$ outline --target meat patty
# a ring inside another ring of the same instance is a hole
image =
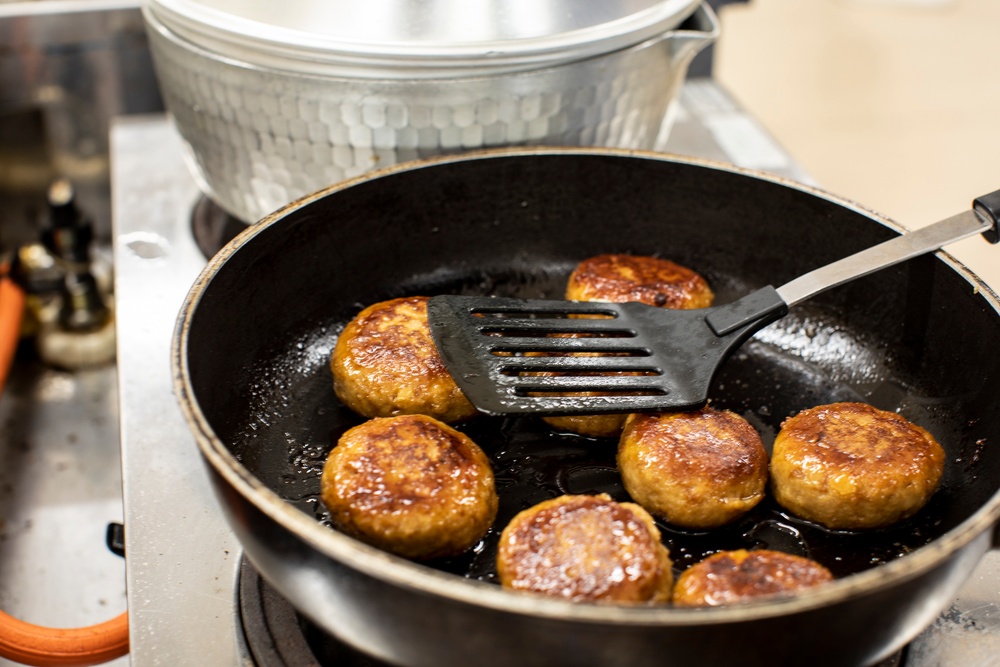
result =
[[[650,512],[679,527],[698,529],[709,529],[729,523],[746,513],[761,501],[765,494],[768,472],[768,458],[762,440],[752,425],[735,413],[707,407],[693,412],[632,415],[627,421],[620,439],[617,460],[625,488],[633,499]]]
[[[579,263],[569,277],[565,294],[567,300],[621,303],[635,301],[651,306],[680,309],[704,308],[712,305],[714,295],[706,280],[693,270],[668,260],[653,257],[622,254],[605,254],[589,258]],[[593,437],[616,437],[620,434],[627,414],[603,414],[545,417],[545,421],[556,429]]]
[[[335,525],[344,532],[392,553],[414,559],[426,559],[462,553],[482,539],[494,521],[498,505],[493,473],[487,456],[470,438],[441,422],[423,415],[404,415],[370,420],[345,432],[329,455],[321,476],[321,497]]]
[[[640,302],[652,306],[680,309],[704,308],[712,305],[714,294],[703,277],[693,270],[668,260],[653,257],[622,254],[604,254],[587,259],[578,264],[569,278],[565,297],[570,300],[583,301],[600,301],[617,303]]]
[[[374,304],[363,310],[347,325],[339,337],[332,356],[331,365],[335,394],[347,406],[364,417],[384,417],[403,414],[425,414],[448,423],[460,421],[476,414],[476,409],[460,390],[445,367],[434,344],[427,319],[427,297],[416,296],[395,299]]]
[[[945,454],[942,447],[927,431],[894,412],[883,411],[863,403],[845,402],[809,408],[785,420],[775,440],[771,464],[772,487],[776,500],[794,514],[832,529],[867,529],[887,526],[912,515],[925,505],[938,486],[943,470]]]
[[[678,578],[673,593],[673,604],[680,607],[717,606],[751,601],[766,597],[795,594],[833,580],[832,574],[820,564],[807,558],[770,550],[738,550],[719,552],[708,557],[684,571]]]
[[[497,554],[497,567],[501,583],[506,588],[580,601],[630,603],[663,602],[669,600],[673,577],[668,550],[660,543],[660,534],[651,516],[639,506],[629,503],[617,503],[605,494],[595,496],[567,495],[545,501],[516,515],[502,533]]]

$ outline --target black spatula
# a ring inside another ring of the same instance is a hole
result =
[[[671,310],[634,303],[576,302],[445,295],[431,298],[427,309],[431,332],[445,364],[461,389],[478,409],[489,414],[587,414],[689,409],[704,405],[713,376],[726,358],[755,332],[785,315],[789,307],[825,290],[978,233],[994,244],[1000,233],[1000,196],[1000,190],[974,200],[972,209],[865,250],[804,275],[776,289],[766,286],[729,304],[698,310]]]

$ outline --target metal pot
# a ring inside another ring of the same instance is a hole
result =
[[[993,292],[945,253],[918,258],[819,295],[758,334],[723,368],[710,393],[714,404],[744,414],[770,443],[782,419],[804,408],[839,400],[859,400],[900,412],[935,435],[949,454],[941,488],[918,516],[890,529],[861,533],[830,532],[796,519],[768,500],[737,525],[697,535],[660,524],[677,566],[682,567],[717,549],[766,546],[810,556],[832,569],[838,581],[797,597],[715,609],[642,608],[580,604],[508,592],[492,583],[491,541],[517,510],[559,493],[607,492],[625,499],[614,465],[614,444],[554,434],[533,419],[478,419],[465,427],[493,458],[502,499],[497,524],[481,550],[459,560],[419,565],[381,552],[330,529],[317,499],[319,467],[341,431],[360,421],[333,397],[327,360],[341,326],[364,305],[402,294],[454,292],[553,297],[576,261],[603,252],[658,253],[705,274],[722,304],[765,284],[777,284],[899,233],[895,224],[858,206],[812,188],[716,163],[607,149],[524,149],[429,161],[395,168],[314,194],[279,211],[240,235],[213,259],[192,289],[180,316],[174,342],[175,389],[235,532],[257,569],[293,604],[327,631],[383,660],[402,665],[775,665],[868,665],[901,648],[942,611],[991,544],[1000,509],[1000,412],[995,387],[1000,386],[1000,302]]]
[[[443,0],[431,3],[393,0],[370,4],[341,1],[275,3],[234,3],[223,0],[155,0],[143,6],[152,52],[165,103],[189,149],[193,169],[202,189],[223,208],[248,223],[309,192],[380,167],[417,158],[493,146],[526,144],[611,146],[649,149],[673,119],[668,111],[694,55],[719,34],[712,10],[695,0],[637,0],[627,3],[575,3],[558,0],[485,4],[471,17],[468,3]]]

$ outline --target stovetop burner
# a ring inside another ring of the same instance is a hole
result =
[[[194,241],[205,258],[209,259],[213,256],[232,239],[247,228],[247,224],[230,214],[209,198],[202,195],[194,205],[191,216],[191,228]]]
[[[264,580],[250,562],[244,557],[240,567],[239,603],[242,625],[246,641],[257,667],[389,667],[387,664],[362,654],[326,633],[301,615]]]
[[[245,556],[240,566],[239,605],[243,631],[256,667],[392,667],[387,663],[370,657],[350,647],[324,631],[300,614],[263,578]],[[870,667],[906,667],[905,649]]]

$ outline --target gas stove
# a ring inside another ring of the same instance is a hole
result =
[[[169,351],[176,317],[183,299],[211,253],[242,227],[204,199],[185,162],[185,146],[166,116],[122,118],[112,129],[113,250],[116,279],[120,427],[132,665],[288,666],[334,664],[341,666],[379,664],[353,652],[313,629],[246,564],[215,500],[204,465],[173,396]],[[661,138],[661,150],[725,161],[805,182],[812,180],[718,85],[706,78],[689,81],[681,94],[672,131]],[[992,666],[1000,652],[1000,554],[990,553],[949,609],[900,654],[884,664],[924,667],[940,665]],[[991,268],[994,275],[979,272],[991,285],[1000,286],[1000,273],[981,260],[969,261],[972,269]]]

